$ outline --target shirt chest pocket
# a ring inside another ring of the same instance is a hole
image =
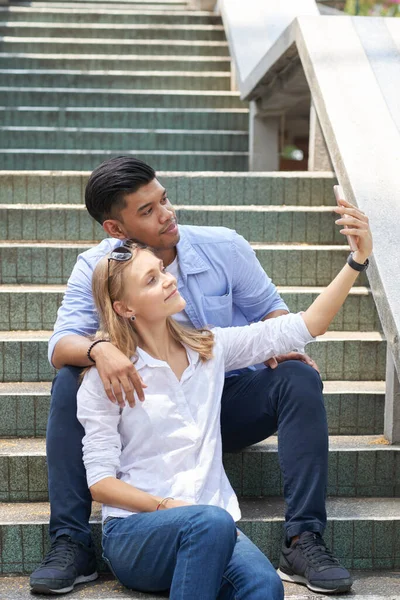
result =
[[[207,325],[223,327],[227,327],[232,325],[232,290],[230,286],[226,293],[220,296],[203,296],[203,307]]]

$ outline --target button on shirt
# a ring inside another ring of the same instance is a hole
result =
[[[271,280],[261,266],[248,242],[234,231],[223,227],[180,226],[180,237],[177,247],[179,266],[178,290],[187,302],[185,312],[195,328],[207,326],[226,327],[244,325],[258,321],[271,312],[279,309],[288,310]],[[117,246],[121,244],[120,240],[109,238],[79,256],[68,282],[67,289],[55,323],[54,332],[49,342],[48,354],[50,362],[56,343],[65,335],[76,334],[84,336],[94,335],[98,328],[98,319],[93,300],[91,285],[93,271],[98,261]]]
[[[139,348],[136,368],[147,385],[144,403],[139,402],[132,408],[127,405],[122,409],[108,400],[96,368],[91,368],[86,374],[78,392],[78,418],[85,429],[83,441],[83,455],[89,487],[107,477],[115,477],[143,491],[162,497],[169,496],[195,504],[215,505],[225,509],[238,521],[241,515],[237,499],[223,468],[220,423],[220,405],[224,382],[224,372],[258,363],[276,355],[288,352],[292,347],[303,346],[314,339],[310,334],[300,314],[290,314],[248,326],[213,329],[215,344],[212,359],[202,363],[197,352],[186,347],[189,364],[179,381],[167,363],[154,358]],[[103,520],[110,516],[125,517],[134,513],[103,504]]]

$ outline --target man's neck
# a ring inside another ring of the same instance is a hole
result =
[[[166,267],[170,265],[175,259],[177,255],[177,250],[175,246],[174,248],[163,250],[155,250],[155,254],[163,261],[164,267]]]

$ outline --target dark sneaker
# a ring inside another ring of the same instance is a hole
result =
[[[95,554],[93,549],[73,540],[68,535],[63,535],[58,537],[52,546],[49,552],[41,564],[32,574],[30,578],[31,591],[35,593],[48,594],[62,594],[72,591],[76,584],[89,582],[97,579],[96,564]]]
[[[283,581],[302,584],[314,592],[327,593],[341,593],[349,591],[353,582],[350,574],[338,561],[327,548],[323,539],[319,533],[303,532],[297,541],[290,547],[283,545],[281,554],[278,573]]]

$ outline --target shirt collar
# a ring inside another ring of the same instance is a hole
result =
[[[188,236],[184,226],[179,226],[180,239],[177,245],[177,250],[180,273],[186,284],[187,275],[194,274],[208,270],[210,267],[196,250],[189,240],[189,236]]]
[[[137,351],[137,360],[134,364],[137,371],[145,367],[155,368],[160,367],[165,367],[167,363],[164,361],[155,358],[150,355],[138,346]],[[200,359],[199,353],[192,349],[185,344],[183,344],[187,352],[188,359],[189,363],[188,368],[189,369],[195,368]]]

